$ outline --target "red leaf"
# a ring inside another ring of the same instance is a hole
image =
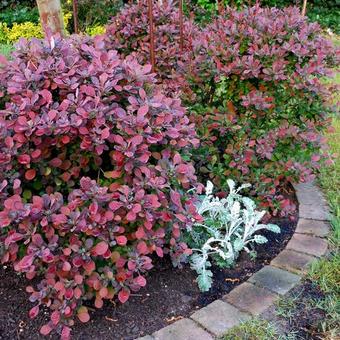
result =
[[[123,206],[123,203],[115,201],[113,201],[109,203],[109,207],[113,212],[117,210]]]
[[[141,287],[144,287],[146,284],[146,280],[143,276],[139,276],[135,278],[134,281],[135,283]]]
[[[125,303],[128,299],[130,295],[130,292],[128,290],[124,289],[122,289],[118,294],[118,298],[121,303]]]
[[[138,135],[134,136],[134,137],[130,139],[129,143],[131,143],[131,145],[135,147],[136,146],[142,143],[143,141],[143,137],[141,135]]]
[[[163,257],[164,256],[162,248],[158,247],[156,248],[156,252],[159,257]]]
[[[104,241],[102,241],[98,243],[93,249],[94,254],[97,255],[104,255],[108,249],[108,244]]]
[[[137,114],[141,116],[145,116],[147,113],[149,109],[149,106],[148,105],[144,105],[142,106],[138,109]]]
[[[62,270],[67,272],[71,270],[71,264],[67,261],[66,261],[63,263]]]
[[[29,312],[29,317],[33,319],[34,318],[38,315],[39,311],[39,306],[34,306],[36,307],[31,308]]]
[[[130,210],[126,216],[127,220],[131,222],[135,221],[136,220],[136,216],[135,212],[131,210],[131,212]]]
[[[26,154],[22,154],[24,155],[19,155],[18,158],[18,162],[21,164],[26,165],[30,163],[30,156]]]
[[[32,265],[34,258],[34,254],[30,254],[25,256],[17,263],[15,267],[18,268],[15,270],[19,270],[19,271],[27,269]]]
[[[68,340],[70,337],[70,333],[71,331],[70,327],[64,326],[63,325],[61,336],[61,340]]]
[[[148,248],[145,242],[143,241],[141,242],[139,242],[137,246],[137,249],[140,254],[144,254],[148,253]]]
[[[77,314],[79,320],[84,323],[88,322],[90,320],[90,316],[86,307],[83,306],[79,308]]]
[[[25,177],[27,180],[31,180],[35,178],[36,174],[36,170],[34,169],[30,169],[25,172]]]
[[[108,289],[106,287],[102,287],[99,292],[99,294],[101,298],[105,298],[108,294]]]
[[[52,312],[51,316],[51,320],[54,325],[57,325],[59,323],[60,319],[60,313],[59,311],[56,311]]]
[[[117,236],[116,239],[118,245],[123,246],[127,244],[127,238],[124,236]]]
[[[47,325],[43,325],[40,330],[40,333],[43,335],[48,335],[51,331],[52,329],[49,325],[45,324]]]
[[[144,231],[144,228],[140,226],[137,230],[135,234],[136,238],[139,239],[145,238],[146,235]]]
[[[23,235],[19,233],[15,233],[17,232],[14,233],[9,235],[5,240],[5,242],[4,242],[6,247],[7,247],[11,244],[20,240],[23,239]]]

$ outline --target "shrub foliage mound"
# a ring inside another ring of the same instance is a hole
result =
[[[327,153],[322,150],[324,146],[322,133],[329,123],[325,102],[328,92],[319,79],[329,74],[329,66],[333,65],[335,58],[335,52],[330,42],[322,37],[320,27],[316,24],[309,24],[299,13],[298,8],[276,9],[263,9],[257,6],[240,11],[228,9],[224,17],[220,17],[206,27],[193,43],[192,61],[186,65],[191,88],[197,97],[187,99],[203,145],[197,152],[198,169],[203,177],[208,173],[217,185],[224,187],[229,177],[242,183],[251,183],[262,204],[274,212],[288,213],[295,207],[280,195],[280,188],[289,181],[307,181],[313,178],[313,174],[328,157]]]
[[[36,316],[42,304],[52,309],[50,322],[42,327],[41,332],[46,335],[54,328],[67,338],[75,315],[85,323],[89,318],[88,309],[82,305],[82,301],[94,298],[96,307],[101,308],[104,299],[118,298],[123,303],[127,300],[131,291],[135,291],[146,284],[144,273],[152,267],[150,255],[155,253],[162,258],[164,251],[171,254],[176,265],[188,250],[180,241],[181,229],[191,224],[196,218],[192,199],[186,190],[195,185],[194,167],[185,161],[187,150],[197,143],[194,129],[179,101],[155,92],[153,77],[148,66],[142,66],[133,58],[120,59],[116,51],[104,51],[101,41],[88,38],[76,37],[64,40],[41,41],[34,39],[30,42],[21,41],[11,61],[1,60],[0,78],[0,254],[2,263],[11,262],[17,272],[25,273],[27,278],[43,277],[37,287],[27,287],[35,306],[30,312],[31,317]]]
[[[178,73],[175,77],[173,72],[178,71],[183,60],[184,52],[192,50],[192,41],[195,36],[199,35],[198,27],[191,20],[184,16],[183,19],[183,30],[184,38],[182,51],[180,43],[180,25],[178,4],[171,1],[155,1],[153,8],[154,23],[156,71],[162,81],[164,86],[164,91],[171,87],[170,94],[173,90],[178,90],[180,84],[178,81]],[[110,48],[116,49],[124,55],[134,54],[142,64],[150,63],[150,43],[148,9],[147,2],[140,1],[136,4],[127,4],[111,21],[106,30],[107,34],[106,41]]]

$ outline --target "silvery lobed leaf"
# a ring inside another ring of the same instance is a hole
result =
[[[213,191],[213,187],[214,187],[212,182],[211,181],[207,181],[207,184],[205,190],[207,196],[211,195]]]
[[[258,244],[263,244],[269,241],[268,240],[268,239],[262,235],[254,235],[254,241]]]
[[[209,270],[205,270],[200,274],[198,275],[197,280],[198,285],[200,290],[204,292],[209,291],[210,287],[211,289],[212,281],[212,277],[213,275],[211,271]]]
[[[236,252],[240,252],[244,247],[244,243],[242,239],[239,238],[235,240],[233,244],[234,248]]]
[[[272,224],[269,224],[265,225],[265,227],[266,229],[275,233],[280,233],[281,231],[280,227],[278,225]]]

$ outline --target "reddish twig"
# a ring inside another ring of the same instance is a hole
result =
[[[179,15],[180,33],[180,50],[182,54],[184,47],[184,37],[183,20],[183,0],[179,0]]]
[[[217,0],[218,14],[222,14],[223,8],[223,6],[221,0]]]
[[[150,44],[150,62],[152,66],[152,70],[154,73],[155,69],[155,52],[154,35],[154,31],[153,12],[153,0],[148,0],[148,12],[149,20]]]
[[[73,15],[74,27],[74,31],[77,35],[79,33],[78,18],[78,0],[73,0]]]

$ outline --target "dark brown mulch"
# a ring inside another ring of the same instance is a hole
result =
[[[73,330],[73,339],[85,340],[89,339],[114,340],[122,339],[127,340],[151,333],[181,318],[189,315],[195,310],[204,306],[221,297],[271,261],[285,246],[294,232],[296,223],[286,219],[273,221],[281,226],[282,233],[276,234],[268,232],[264,235],[269,239],[268,243],[258,248],[258,254],[256,260],[251,260],[247,254],[242,254],[234,268],[222,270],[214,267],[214,283],[212,289],[207,293],[201,293],[195,282],[196,274],[187,265],[182,269],[173,269],[169,259],[164,259],[158,262],[155,267],[150,273],[147,286],[137,294],[131,297],[125,305],[107,303],[104,308],[93,312],[91,321],[86,324],[77,323]],[[10,270],[0,267],[0,339],[12,340],[17,339],[44,339],[38,335],[39,329],[48,319],[48,311],[42,313],[35,320],[29,320],[27,313],[32,306],[28,299],[28,294],[24,291],[27,281]],[[55,335],[50,338],[57,339]]]

